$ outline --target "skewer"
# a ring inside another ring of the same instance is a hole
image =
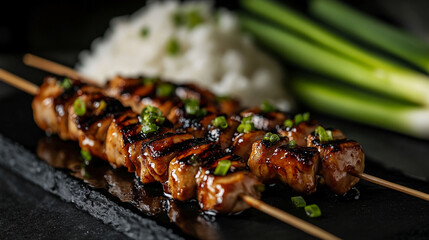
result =
[[[88,79],[81,75],[73,69],[65,66],[36,56],[31,54],[26,54],[23,59],[24,63],[30,66],[50,72],[59,75],[64,75],[68,77],[78,76],[82,79]],[[389,181],[364,173],[360,174],[356,174],[351,172],[348,173],[353,176],[354,176],[366,181],[389,188],[394,190],[399,191],[412,196],[420,198],[424,200],[429,201],[429,194],[424,193]],[[91,81],[90,83],[95,81]]]
[[[247,195],[240,195],[243,201],[256,209],[265,213],[307,233],[315,237],[322,239],[341,239],[316,226],[302,220],[277,208],[271,206],[257,199]],[[0,68],[0,80],[5,82],[31,95],[36,95],[39,91],[39,87],[36,85],[26,80],[4,70]]]
[[[23,61],[26,65],[31,66],[35,68],[41,69],[47,72],[49,72],[62,76],[66,76],[74,79],[78,79],[95,86],[100,85],[94,80],[86,77],[82,75],[73,69],[46,59],[30,54],[26,53],[23,58]]]

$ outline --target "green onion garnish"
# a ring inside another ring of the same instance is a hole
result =
[[[310,118],[310,113],[308,112],[306,112],[302,114],[303,118],[303,121],[308,121]]]
[[[279,135],[271,133],[272,132],[267,132],[263,139],[264,140],[269,141],[273,143],[279,141],[280,139]]]
[[[63,78],[65,79],[61,82],[60,86],[64,89],[68,89],[72,87],[71,79],[69,78]]]
[[[75,113],[79,116],[83,116],[86,112],[86,107],[85,103],[81,97],[78,97],[74,102],[73,106],[74,108]]]
[[[261,109],[264,113],[268,113],[276,111],[276,108],[267,101],[263,101],[261,104],[260,109],[261,107]]]
[[[175,38],[171,38],[167,44],[167,45],[166,49],[168,54],[171,56],[176,56],[180,51],[180,46],[178,40]]]
[[[292,203],[296,206],[295,207],[299,208],[300,207],[305,207],[306,205],[306,201],[300,196],[293,196],[295,197],[291,197],[291,199]]]
[[[96,110],[97,113],[101,113],[101,111],[102,111],[106,108],[107,104],[104,100],[101,100],[98,105],[98,106]]]
[[[149,34],[149,28],[146,26],[144,26],[140,31],[140,33],[141,37],[146,38]]]
[[[304,121],[303,115],[301,114],[296,114],[294,118],[295,124],[296,125],[297,125]]]
[[[284,126],[288,128],[292,128],[294,124],[293,125],[293,121],[291,119],[287,119],[286,121],[285,119]]]
[[[327,131],[321,126],[318,126],[315,131],[316,135],[319,136],[319,139],[321,143],[323,143],[328,142],[333,140],[332,132],[330,131],[329,130]],[[328,131],[330,132],[329,134]]]
[[[166,83],[161,83],[157,86],[156,95],[159,97],[167,97],[171,95],[174,89],[174,86],[172,84]]]
[[[315,204],[310,204],[312,205],[305,206],[305,208],[304,209],[307,215],[308,216],[312,218],[319,217],[321,216],[321,211],[319,207]]]
[[[213,126],[218,128],[222,128],[224,129],[228,127],[228,124],[226,118],[223,116],[220,116],[216,117],[213,121],[212,119],[212,124]]]
[[[216,102],[220,102],[224,101],[229,100],[232,98],[228,96],[216,96]]]
[[[237,129],[238,132],[241,133],[247,133],[252,131],[256,129],[255,128],[254,125],[252,121],[253,115],[252,116],[244,117],[241,122]]]
[[[152,132],[154,132],[158,130],[160,125],[161,125],[165,122],[165,118],[162,114],[161,110],[155,107],[148,105],[142,111],[140,115],[142,123],[142,132],[145,134]]]
[[[90,153],[91,152],[89,152],[85,150],[81,149],[81,155],[85,162],[85,164],[89,164],[89,163],[92,159],[92,157]]]
[[[217,166],[214,172],[215,175],[220,176],[225,176],[227,173],[231,165],[231,161],[229,160],[222,160],[220,161],[219,161]]]
[[[195,166],[198,162],[199,162],[200,158],[197,154],[194,154],[190,157],[190,161],[191,165]]]
[[[200,104],[199,100],[195,99],[185,99],[185,110],[187,114],[196,116],[197,117],[205,116],[207,114],[207,110],[203,108],[200,108]]]
[[[152,123],[146,123],[142,125],[142,130],[141,130],[144,134],[148,134],[148,133],[157,131],[159,128],[156,124]]]
[[[142,83],[145,85],[149,85],[154,84],[157,80],[157,78],[151,78],[147,77],[142,79]]]
[[[194,9],[195,10],[191,10],[187,15],[187,27],[190,29],[192,29],[200,24],[204,22],[204,20],[201,15],[200,12]]]
[[[295,140],[291,140],[290,142],[289,140],[288,146],[291,148],[295,148],[296,147],[296,143]]]

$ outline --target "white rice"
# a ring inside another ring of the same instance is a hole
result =
[[[283,74],[278,64],[255,46],[250,38],[241,33],[238,20],[234,14],[224,9],[218,10],[216,14],[210,4],[206,2],[192,2],[180,3],[173,1],[167,2],[153,2],[130,16],[119,17],[112,20],[111,25],[104,37],[97,39],[92,43],[91,51],[85,51],[80,54],[80,62],[77,66],[77,70],[83,74],[102,83],[108,79],[118,75],[129,77],[146,76],[157,76],[180,83],[192,82],[209,89],[220,95],[228,95],[240,99],[245,106],[252,106],[259,105],[263,100],[267,100],[284,110],[290,110],[290,102],[283,85]],[[173,14],[179,11],[198,10],[205,22],[191,29],[184,26],[178,27],[172,20]],[[179,41],[180,51],[178,55],[172,57],[166,50],[166,44],[174,37]],[[141,30],[144,26],[150,30],[146,38],[141,36]]]

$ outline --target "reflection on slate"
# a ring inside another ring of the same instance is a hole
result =
[[[89,165],[85,165],[80,155],[80,152],[75,143],[63,141],[56,137],[49,137],[39,140],[37,151],[37,155],[55,168],[66,169],[73,176],[84,181],[95,189],[104,189],[124,203],[129,203],[148,216],[152,216],[159,221],[165,221],[166,218],[171,222],[175,223],[182,231],[192,236],[203,239],[218,239],[216,232],[216,223],[208,220],[209,218],[202,216],[205,213],[200,212],[199,208],[195,201],[187,204],[181,204],[164,196],[161,187],[158,183],[142,185],[138,179],[131,173],[127,172],[124,168],[116,169],[112,168],[105,162],[98,159],[91,161]]]

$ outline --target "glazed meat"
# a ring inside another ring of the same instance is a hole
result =
[[[243,158],[244,159],[248,159],[251,153],[253,143],[263,138],[266,133],[267,132],[261,131],[250,131],[252,132],[245,133],[241,133],[236,136],[233,142],[232,151],[234,154],[239,156]]]
[[[287,127],[283,126],[278,129],[278,133],[283,136],[288,137],[290,141],[294,140],[296,144],[300,146],[307,146],[306,137],[316,129],[318,125],[317,121],[313,120],[308,120],[310,121],[304,121],[298,124],[291,127]]]
[[[257,191],[257,186],[263,184],[252,174],[246,170],[246,164],[241,161],[232,155],[227,155],[212,162],[201,167],[196,177],[198,186],[197,195],[197,199],[200,203],[200,207],[204,210],[209,210],[217,212],[238,212],[246,209],[250,207],[240,198],[240,194],[248,195],[256,198],[260,198],[260,192]],[[231,160],[231,166],[227,175],[223,176],[217,176],[213,174],[218,164],[222,160]]]
[[[266,113],[262,111],[259,107],[254,107],[256,108],[247,109],[239,114],[243,117],[253,116],[252,121],[256,129],[261,130],[268,131],[275,130],[277,126],[282,125],[287,118],[287,114],[277,111],[273,111]]]
[[[235,133],[237,128],[240,123],[241,122],[237,121],[235,117],[228,117],[223,115],[219,115],[225,117],[227,121],[228,125],[228,127],[224,129],[219,127],[211,126],[207,134],[207,138],[211,141],[214,142],[219,145],[222,149],[223,150],[225,150],[231,146],[233,142],[234,136]]]

